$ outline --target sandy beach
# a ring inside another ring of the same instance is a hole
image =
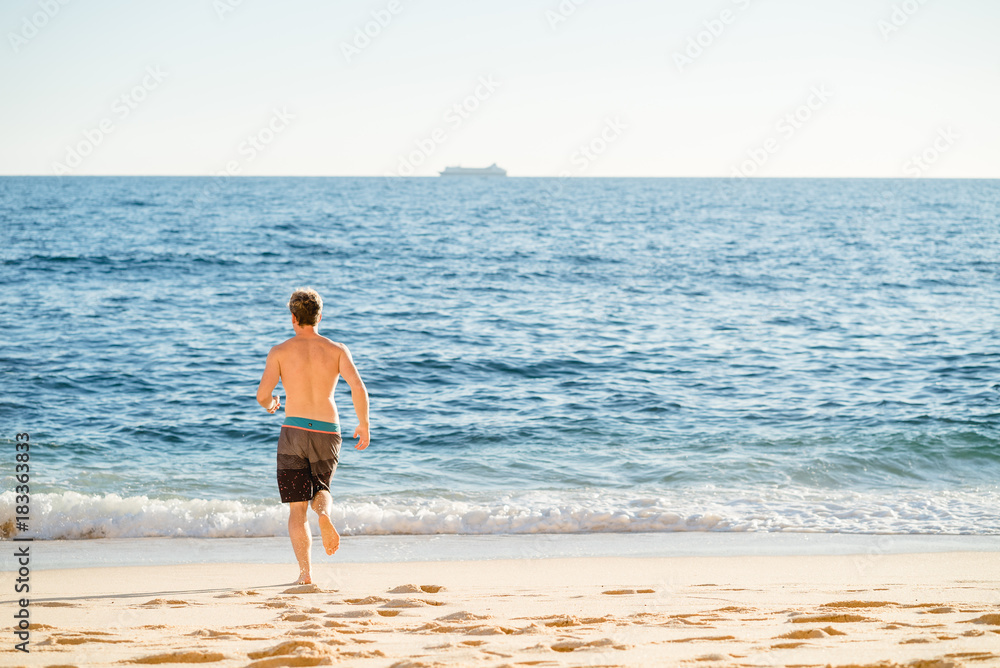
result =
[[[43,570],[32,574],[30,654],[16,652],[9,633],[0,660],[4,666],[91,666],[130,663],[209,663],[216,666],[303,666],[337,664],[356,666],[696,666],[1000,665],[1000,554],[993,552],[940,552],[901,554],[623,558],[601,557],[380,563],[318,563],[312,586],[293,586],[294,566],[238,563]],[[13,592],[13,573],[3,573],[3,592]],[[4,611],[13,609],[14,600],[4,597]]]

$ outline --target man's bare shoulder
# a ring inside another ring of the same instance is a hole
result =
[[[325,337],[321,337],[326,343],[339,349],[340,350],[346,350],[347,348],[346,344],[340,342],[334,341]]]
[[[324,337],[320,337],[324,340],[324,344],[331,352],[335,352],[338,354],[348,353],[348,349],[345,343],[338,342]]]
[[[269,353],[279,353],[282,351],[294,346],[293,342],[295,341],[294,336],[280,343],[275,345],[270,349]]]

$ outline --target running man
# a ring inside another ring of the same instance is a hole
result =
[[[297,584],[311,584],[311,534],[308,522],[308,506],[316,512],[326,553],[331,556],[339,548],[340,538],[330,517],[332,506],[330,483],[337,466],[342,441],[334,395],[339,376],[343,376],[351,389],[352,399],[359,424],[353,435],[359,439],[354,449],[363,450],[369,446],[369,400],[366,388],[356,368],[348,347],[319,335],[317,330],[322,318],[322,299],[316,291],[307,288],[294,291],[288,303],[295,336],[271,348],[257,392],[257,401],[272,415],[281,407],[280,398],[272,394],[280,379],[286,395],[285,419],[280,432],[277,451],[277,482],[282,503],[289,503],[288,530],[300,571]]]

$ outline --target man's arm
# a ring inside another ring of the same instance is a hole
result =
[[[267,357],[264,371],[258,387],[256,396],[258,403],[270,413],[275,413],[281,406],[280,399],[272,393],[276,386],[280,378],[280,370],[276,354],[273,347]]]
[[[343,353],[340,358],[339,372],[351,388],[352,400],[359,423],[353,436],[360,439],[355,447],[359,450],[363,450],[368,447],[370,438],[369,431],[369,399],[366,387],[354,363],[350,352],[346,345],[343,345]]]

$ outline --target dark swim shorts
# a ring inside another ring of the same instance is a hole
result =
[[[330,483],[337,466],[342,440],[338,424],[296,417],[286,417],[280,432],[277,453],[277,482],[282,503],[309,501],[321,490],[330,490]]]

